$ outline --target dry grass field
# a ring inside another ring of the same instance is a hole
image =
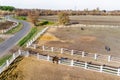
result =
[[[120,16],[95,16],[87,15],[85,16],[70,16],[70,21],[73,22],[78,22],[84,24],[96,24],[109,25],[120,25]],[[41,16],[41,19],[52,20],[53,21],[57,21],[58,17],[59,16]]]
[[[22,58],[22,59],[20,58],[13,63],[15,64],[12,64],[9,68],[9,70],[6,70],[6,75],[5,75],[1,74],[3,75],[1,79],[1,75],[0,77],[0,80],[120,80],[120,77],[108,74],[107,74],[96,72],[85,70],[81,68],[75,67],[71,67],[64,65],[54,64],[50,62],[39,60],[35,59],[37,58],[31,57],[27,57],[29,58]],[[7,76],[8,73],[9,76]],[[16,65],[17,63],[17,67]]]
[[[59,47],[62,48],[60,47],[71,49],[87,51],[88,52],[93,53],[108,54],[106,55],[110,54],[114,56],[118,56],[120,53],[119,54],[120,46],[120,28],[85,28],[85,30],[81,30],[81,28],[50,28],[43,36],[39,38],[38,43],[38,44],[43,45],[55,47]],[[111,49],[112,50],[108,53],[105,49],[105,46],[109,46]]]

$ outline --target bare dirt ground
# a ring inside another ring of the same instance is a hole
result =
[[[99,25],[97,24],[106,25],[120,25],[120,16],[95,16],[87,15],[85,16],[70,16],[71,23],[72,22],[78,22],[82,24],[96,24]],[[58,17],[59,16],[41,16],[41,19],[52,20],[53,21],[57,21]]]
[[[118,56],[120,53],[119,54],[120,46],[120,28],[85,28],[85,30],[81,30],[81,28],[50,28],[43,36],[39,38],[38,43],[38,44],[43,45],[54,47],[66,48],[76,50],[81,50],[86,51],[91,53],[110,54],[114,56]],[[105,46],[109,46],[111,49],[112,50],[108,53],[105,49]]]
[[[13,25],[13,22],[7,21],[5,22],[0,22],[0,30],[5,29],[7,29]]]
[[[35,59],[37,58],[31,57],[27,57],[29,58],[25,58],[21,61],[19,63],[14,69],[15,70],[11,69],[13,70],[11,74],[10,72],[11,76],[9,79],[6,78],[5,80],[120,80],[120,77],[108,74],[101,73],[85,70],[81,68],[75,67],[71,67],[64,65],[54,64],[50,62],[39,60]],[[16,65],[14,64],[10,66]],[[12,76],[13,75],[15,76]]]

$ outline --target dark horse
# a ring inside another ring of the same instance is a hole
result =
[[[111,50],[110,47],[106,46],[105,45],[105,50],[108,52]]]
[[[54,64],[56,62],[58,65],[59,59],[59,57],[55,56],[54,56],[52,60]]]
[[[84,30],[83,26],[82,28],[81,26],[81,30]]]

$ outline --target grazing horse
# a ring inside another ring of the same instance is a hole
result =
[[[59,57],[55,56],[54,56],[52,60],[54,64],[56,62],[58,65]]]
[[[82,28],[81,26],[81,30],[84,30],[83,26]]]
[[[110,47],[106,46],[105,45],[105,50],[108,52],[111,50]]]

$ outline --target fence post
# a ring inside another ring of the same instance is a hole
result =
[[[83,50],[82,55],[82,57],[85,57],[85,52]]]
[[[54,52],[54,47],[51,47],[51,52]]]
[[[39,61],[39,53],[37,53],[37,58]]]
[[[19,48],[18,52],[20,56],[21,54],[21,50]]]
[[[61,48],[61,54],[63,54],[63,48]]]
[[[85,63],[85,67],[83,68],[87,69],[87,67],[88,63],[86,61]]]
[[[15,57],[16,59],[15,54],[12,55],[14,61]]]
[[[30,40],[30,46],[32,44],[32,40]]]
[[[45,50],[45,46],[43,44],[42,48],[44,52]]]
[[[103,65],[101,65],[100,68],[100,72],[103,72]]]
[[[33,38],[33,43],[35,40],[35,38]]]
[[[50,61],[50,56],[48,54],[47,59],[47,61]]]
[[[97,60],[97,54],[95,54],[94,57],[95,60]]]
[[[111,56],[109,54],[108,58],[108,62],[112,61],[111,60]]]
[[[74,64],[74,60],[71,60],[70,66],[73,66]]]
[[[74,50],[71,50],[71,55],[75,54],[74,53]]]
[[[59,64],[62,62],[59,60],[58,63]]]
[[[0,75],[2,71],[2,68],[0,68]]]
[[[27,43],[26,45],[27,49],[29,47],[29,43]]]
[[[9,61],[7,59],[6,61],[6,65],[8,68],[9,65]]]
[[[34,49],[36,49],[36,44],[32,45],[34,46]]]
[[[118,70],[117,75],[120,76],[120,68],[118,68]]]
[[[29,56],[29,52],[28,50],[25,57],[28,57]]]
[[[28,40],[28,48],[30,46],[30,42]]]

